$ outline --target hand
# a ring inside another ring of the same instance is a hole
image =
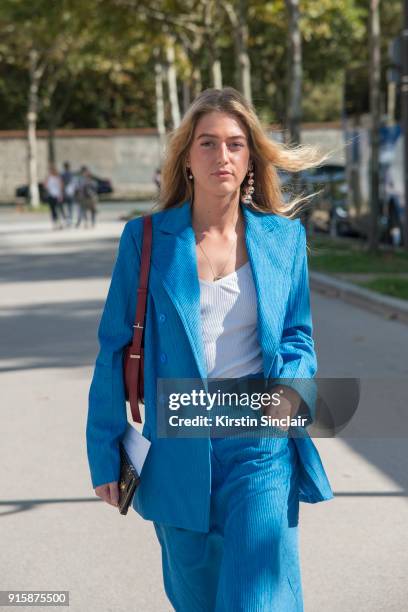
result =
[[[275,405],[271,404],[264,407],[264,411],[263,414],[275,418],[281,419],[292,416],[292,405],[290,401],[285,397],[281,395],[280,398],[279,404]],[[287,431],[289,427],[288,425],[278,426],[277,428],[283,431]]]
[[[95,488],[95,494],[100,497],[104,501],[109,504],[117,507],[119,498],[119,489],[117,480],[109,483],[107,483],[99,486]]]

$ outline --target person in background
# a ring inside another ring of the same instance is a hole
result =
[[[45,185],[47,192],[47,199],[50,210],[53,227],[53,229],[63,229],[64,212],[62,207],[63,199],[63,182],[55,166],[50,164],[48,176],[45,181]]]
[[[157,167],[153,177],[153,180],[157,188],[157,192],[160,193],[161,183],[161,168],[159,167]]]
[[[98,199],[97,194],[97,182],[93,179],[89,170],[86,166],[82,166],[76,189],[76,194],[79,205],[79,214],[76,226],[78,229],[84,219],[86,229],[88,226],[88,212],[90,212],[91,218],[91,224],[93,228],[96,222],[97,206]]]
[[[64,162],[63,167],[63,171],[61,177],[63,182],[64,194],[64,204],[66,204],[67,211],[66,216],[67,221],[67,225],[71,226],[73,219],[73,209],[74,199],[76,188],[76,181],[74,176],[71,170],[70,162]]]

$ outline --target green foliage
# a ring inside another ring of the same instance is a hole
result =
[[[206,6],[211,3],[213,14],[212,34],[221,58],[224,85],[236,85],[236,61],[231,26],[226,13],[218,3],[210,0],[60,0],[56,2],[41,0],[31,3],[26,0],[3,0],[0,4],[0,129],[24,128],[27,100],[29,51],[34,48],[38,52],[40,63],[44,70],[40,85],[39,127],[45,128],[52,124],[58,127],[124,127],[155,126],[154,49],[158,49],[162,59],[165,38],[168,32],[175,36],[180,100],[183,99],[183,79],[189,87],[193,64],[200,69],[203,88],[211,86],[210,61],[204,25]],[[366,0],[302,0],[300,4],[303,42],[303,118],[308,121],[337,120],[341,112],[344,73],[346,69],[367,62],[367,34],[368,12]],[[284,0],[250,0],[248,4],[249,49],[254,103],[264,122],[284,122],[287,105],[287,16]],[[381,7],[383,60],[386,67],[388,44],[401,27],[401,1],[389,0]],[[195,43],[198,48],[196,55],[192,55]]]

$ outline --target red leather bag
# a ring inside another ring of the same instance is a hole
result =
[[[130,404],[133,421],[140,423],[142,422],[139,408],[139,402],[144,403],[144,350],[143,346],[147,295],[148,281],[150,266],[152,239],[152,221],[151,216],[145,216],[143,220],[143,233],[141,262],[139,278],[139,285],[137,291],[135,322],[133,326],[134,330],[132,343],[125,348],[124,353],[124,378],[126,399]]]

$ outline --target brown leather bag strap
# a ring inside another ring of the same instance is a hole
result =
[[[140,354],[139,348],[141,348],[145,318],[145,314],[147,295],[148,280],[150,267],[151,250],[152,240],[152,221],[151,216],[144,216],[143,232],[143,236],[141,260],[139,279],[139,285],[137,291],[136,309],[132,347],[132,351],[137,348],[136,353]]]
[[[141,423],[141,419],[138,404],[138,399],[137,392],[139,385],[139,380],[141,364],[142,341],[145,324],[145,316],[147,296],[148,282],[150,266],[152,239],[152,219],[150,215],[143,218],[143,235],[141,261],[139,277],[139,285],[137,291],[135,322],[133,326],[134,330],[132,343],[129,348],[131,363],[129,370],[129,379],[128,383],[130,405],[133,421]]]

